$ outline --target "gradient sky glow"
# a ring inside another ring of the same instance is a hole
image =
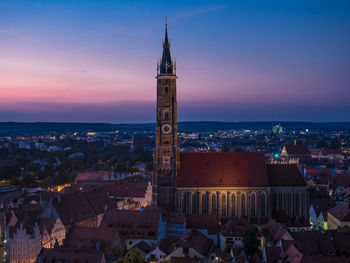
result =
[[[269,1],[253,0],[217,1],[176,1],[52,0],[48,1],[30,0],[0,0],[0,121],[56,121],[87,122],[155,122],[156,62],[162,51],[161,42],[164,35],[164,16],[168,16],[171,51],[177,61],[179,120],[257,121],[272,120],[297,121],[350,121],[350,0],[299,0]]]

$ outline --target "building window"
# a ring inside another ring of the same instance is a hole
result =
[[[165,95],[168,95],[169,92],[168,87],[165,87]]]
[[[184,193],[182,196],[182,212],[185,214],[187,214],[187,202],[188,204],[187,199],[187,193]]]
[[[296,197],[295,205],[296,209],[296,216],[299,218],[301,218],[301,197],[300,192],[297,192]]]
[[[232,193],[232,216],[236,216],[236,197],[234,193]]]
[[[246,199],[245,194],[242,194],[241,197],[241,214],[242,216],[246,216],[247,215],[246,212]]]
[[[264,193],[262,193],[259,195],[260,203],[260,211],[261,209],[260,214],[263,217],[267,216],[266,215],[266,200],[265,200],[266,198]]]
[[[169,113],[170,112],[166,111],[164,113],[164,119],[167,120],[169,119]]]
[[[287,215],[288,213],[290,218],[291,217],[293,216],[293,212],[292,209],[293,211],[292,204],[292,194],[289,192],[287,195]]]
[[[213,193],[212,196],[212,214],[215,215],[216,215],[217,208],[216,193]]]
[[[226,214],[227,207],[226,202],[226,195],[224,194],[223,193],[221,198],[222,200],[222,217],[226,217],[227,212]]]
[[[202,197],[202,214],[207,214],[208,212],[208,205],[207,198],[207,194],[203,194]]]
[[[252,217],[255,217],[256,215],[256,195],[254,194],[251,195],[250,206],[251,210],[250,213]]]
[[[278,211],[283,211],[283,197],[282,192],[279,192],[278,195]]]
[[[192,195],[192,214],[197,214],[198,209],[197,208],[197,194],[198,196],[197,192],[193,194]]]

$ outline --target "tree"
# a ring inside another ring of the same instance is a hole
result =
[[[52,176],[48,176],[42,181],[41,185],[43,188],[47,188],[52,187],[55,183],[55,181],[53,177]]]
[[[243,247],[244,251],[248,258],[250,258],[254,253],[258,252],[258,246],[257,231],[255,227],[249,226],[245,231],[243,238]]]
[[[229,150],[228,146],[226,142],[225,141],[222,145],[222,152],[228,152]]]
[[[145,260],[140,253],[133,249],[130,249],[126,256],[124,258],[120,258],[115,262],[120,263],[144,263],[145,261]]]

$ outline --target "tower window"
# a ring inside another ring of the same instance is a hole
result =
[[[167,111],[165,111],[164,115],[164,119],[167,120],[169,119],[169,112]]]
[[[168,95],[169,92],[168,87],[165,87],[165,95]]]

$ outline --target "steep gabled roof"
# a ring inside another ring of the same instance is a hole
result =
[[[286,145],[285,148],[288,154],[291,155],[310,155],[310,151],[309,150],[306,146],[302,145]]]
[[[180,169],[177,178],[177,187],[205,187],[210,186],[214,187],[223,186],[240,186],[244,187],[255,186],[260,187],[269,185],[265,164],[264,154],[257,152],[233,152],[225,153],[219,152],[221,153],[180,153]]]
[[[37,257],[36,262],[45,263],[57,262],[78,263],[100,263],[105,262],[104,255],[102,251],[90,250],[80,250],[65,248],[43,248]]]
[[[305,186],[306,184],[304,180],[302,175],[295,164],[268,164],[266,165],[267,169],[267,172],[269,180],[269,185],[272,186]]]

